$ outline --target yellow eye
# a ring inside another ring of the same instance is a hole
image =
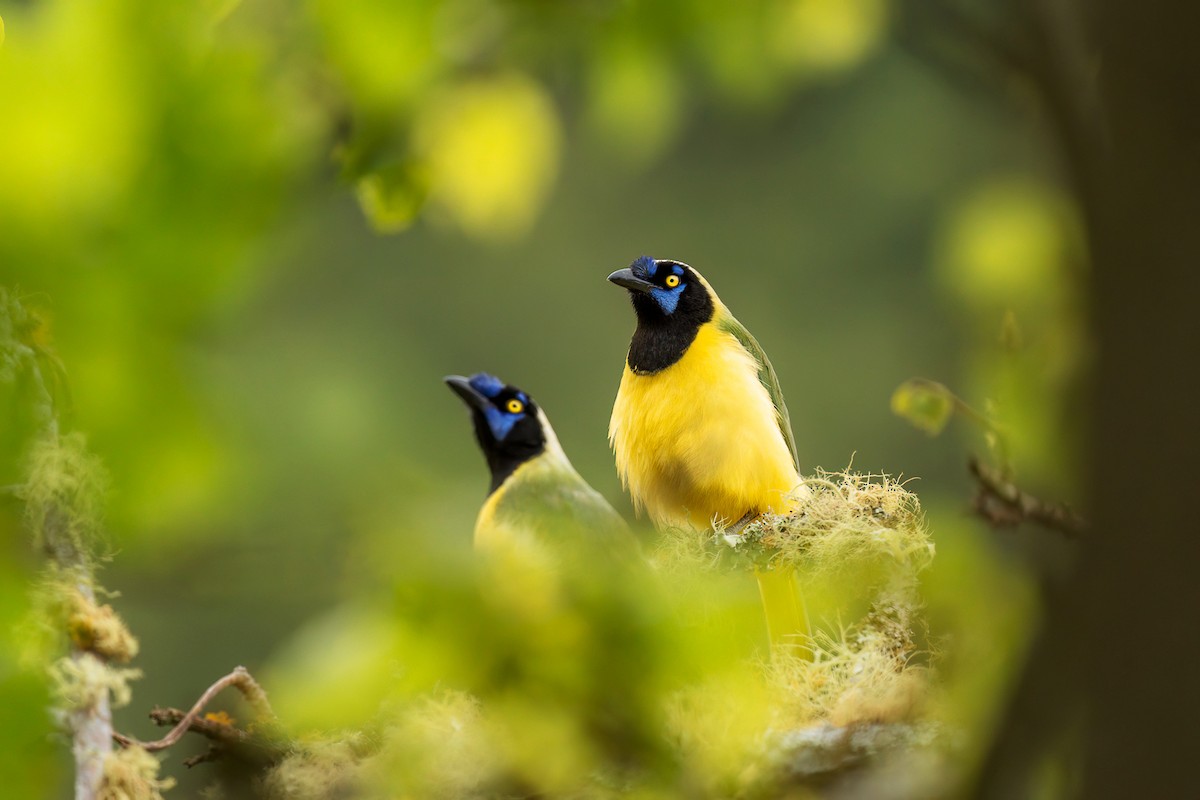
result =
[[[680,283],[680,279],[678,275],[672,274],[666,277],[665,281],[665,285],[669,288],[673,288],[677,287]]]
[[[507,411],[514,414],[522,412],[525,406],[520,400],[513,398],[508,401],[506,405]]]

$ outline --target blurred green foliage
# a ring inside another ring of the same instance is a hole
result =
[[[891,403],[892,409],[895,413],[931,435],[937,435],[943,430],[954,413],[957,399],[944,385],[935,382],[918,379],[912,379],[900,385],[892,395]]]
[[[956,91],[894,44],[885,0],[800,0],[541,3],[477,0],[150,3],[146,0],[0,2],[0,279],[39,312],[68,370],[74,404],[69,426],[85,431],[113,474],[108,523],[118,558],[102,577],[143,642],[144,680],[117,725],[146,739],[155,735],[142,714],[153,703],[184,705],[234,664],[273,665],[280,705],[300,726],[349,727],[372,715],[394,687],[394,648],[434,654],[413,693],[447,664],[486,670],[504,655],[481,621],[494,618],[465,587],[470,528],[487,481],[466,421],[438,377],[485,368],[526,387],[546,408],[578,469],[615,503],[621,497],[603,434],[633,320],[603,275],[643,252],[696,264],[770,353],[789,401],[804,470],[845,465],[918,477],[940,555],[924,579],[931,639],[941,643],[945,718],[986,728],[1032,612],[1031,592],[1009,540],[995,541],[962,514],[968,489],[962,451],[981,447],[976,429],[932,442],[887,413],[892,389],[915,374],[942,381],[1005,427],[1019,478],[1071,497],[1079,420],[1064,419],[1064,400],[1090,359],[1078,287],[1084,260],[1073,214],[1039,148],[1011,108]],[[58,796],[62,749],[50,746],[40,677],[0,648],[3,771],[27,797]],[[734,638],[670,644],[679,663],[742,659],[764,644],[744,585],[712,607]],[[8,633],[27,605],[20,587],[36,567],[16,504],[3,500],[0,627]],[[762,699],[742,680],[746,716],[713,701],[713,729],[752,732]],[[577,723],[569,689],[529,720],[549,740]],[[397,627],[400,605],[425,596],[424,628]],[[700,736],[720,776],[733,773],[737,758]],[[18,436],[5,439],[4,474],[19,474]],[[636,615],[618,635],[646,643]],[[716,669],[714,699],[738,681]],[[479,663],[458,663],[474,646]]]

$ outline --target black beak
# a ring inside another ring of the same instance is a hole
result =
[[[607,280],[626,289],[643,293],[647,293],[656,286],[652,283],[637,277],[630,268],[625,268],[614,272],[608,276]]]
[[[460,376],[453,375],[444,377],[444,381],[471,409],[483,411],[489,403],[488,399],[473,388],[467,378]]]

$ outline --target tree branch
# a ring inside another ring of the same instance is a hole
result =
[[[91,702],[70,710],[67,717],[72,736],[72,750],[75,760],[75,800],[92,800],[99,794],[104,778],[105,761],[112,750],[112,727],[110,691],[106,688],[97,693]],[[91,566],[88,555],[70,533],[70,511],[59,502],[48,502],[45,507],[37,509],[36,514],[42,521],[41,537],[46,554],[64,573],[75,576],[74,587],[85,600],[91,603],[95,601]],[[41,437],[52,443],[59,441],[59,425],[53,395],[46,383],[34,351],[18,344],[19,352],[35,391],[35,402]],[[104,663],[97,655],[72,644],[70,658],[79,664],[91,660]]]
[[[1049,502],[1036,497],[1019,488],[998,471],[972,456],[968,463],[968,469],[977,482],[977,492],[973,501],[974,511],[991,524],[1000,527],[1014,526],[1023,522],[1031,522],[1059,532],[1071,538],[1079,536],[1086,528],[1086,523],[1065,504]]]
[[[198,764],[214,761],[228,754],[253,765],[273,764],[282,759],[291,748],[288,742],[280,738],[239,728],[232,724],[203,717],[194,717],[188,725],[188,731],[200,735],[210,741],[210,746],[205,752],[189,758],[182,762],[189,768]],[[178,726],[187,716],[187,712],[174,708],[155,707],[148,716],[159,726]]]
[[[215,741],[234,741],[245,744],[250,734],[225,724],[199,718],[199,714],[214,697],[226,688],[233,686],[239,690],[254,710],[260,721],[269,725],[276,721],[264,691],[244,667],[238,666],[229,674],[216,681],[205,691],[188,712],[184,713],[174,709],[155,708],[151,713],[151,719],[160,724],[169,724],[162,721],[177,717],[173,728],[163,737],[152,742],[142,742],[114,731],[112,738],[124,746],[137,746],[149,752],[163,750],[175,744],[188,730],[193,730]]]
[[[190,769],[198,764],[216,761],[223,755],[224,751],[220,746],[211,745],[205,752],[189,757],[182,762],[184,766]]]

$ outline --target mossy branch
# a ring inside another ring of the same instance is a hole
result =
[[[1004,428],[998,421],[977,411],[941,383],[915,377],[900,385],[894,393],[891,402],[893,411],[927,433],[937,436],[955,413],[982,429],[999,467],[991,466],[972,456],[967,466],[978,487],[972,505],[978,515],[995,527],[1011,527],[1028,521],[1073,537],[1078,536],[1087,525],[1065,504],[1042,500],[1017,487],[1012,480],[1013,468],[1010,449]]]
[[[781,728],[804,728],[820,720],[840,728],[866,722],[897,722],[909,719],[919,706],[929,679],[929,671],[920,665],[912,630],[921,604],[916,588],[919,573],[932,562],[935,551],[917,496],[887,475],[865,475],[848,471],[820,472],[804,481],[807,491],[793,515],[764,515],[732,533],[730,528],[703,530],[684,529],[665,532],[655,559],[660,570],[795,570],[801,585],[822,580],[853,588],[868,607],[863,617],[831,634],[815,628],[804,644],[807,657],[773,658],[769,670],[770,684],[778,689]]]
[[[64,447],[52,398],[37,360],[29,350],[24,359],[27,377],[35,388],[40,434],[34,457],[34,469],[25,492],[27,522],[37,542],[61,574],[73,576],[73,590],[84,604],[95,606],[91,555],[80,529],[88,514],[73,501],[82,496],[62,493],[63,481],[54,479],[67,476],[67,486],[74,488],[71,478],[80,476],[65,470],[54,471],[54,465],[39,472],[39,467],[46,467],[46,454],[63,452],[73,445],[82,445],[82,439],[76,437]],[[66,713],[67,723],[72,733],[76,769],[75,800],[91,800],[99,797],[105,780],[106,762],[112,750],[111,741],[112,726],[110,687],[101,682],[94,691],[84,693],[87,700],[73,705]],[[74,664],[74,673],[80,675],[101,675],[105,670],[105,659],[73,641],[69,658]]]
[[[113,755],[111,707],[129,700],[128,681],[140,673],[117,665],[128,663],[137,652],[137,642],[111,607],[98,603],[93,574],[100,531],[103,470],[87,449],[82,435],[62,433],[63,401],[69,397],[62,364],[49,348],[45,321],[12,293],[0,287],[0,381],[16,390],[14,440],[28,455],[23,483],[4,487],[3,495],[24,502],[24,519],[34,546],[46,555],[48,577],[39,590],[47,627],[52,619],[56,633],[69,644],[68,653],[47,667],[57,695],[56,712],[71,735],[75,767],[75,800],[152,799],[172,783],[157,779],[158,761],[141,750]]]
[[[708,564],[715,568],[754,569],[794,568],[808,574],[853,568],[864,561],[886,556],[905,571],[922,569],[933,557],[933,548],[917,496],[889,476],[820,471],[803,482],[809,493],[793,515],[764,515],[735,531],[726,527],[702,531],[687,529],[667,531],[660,545],[657,559],[668,568],[674,564]]]

